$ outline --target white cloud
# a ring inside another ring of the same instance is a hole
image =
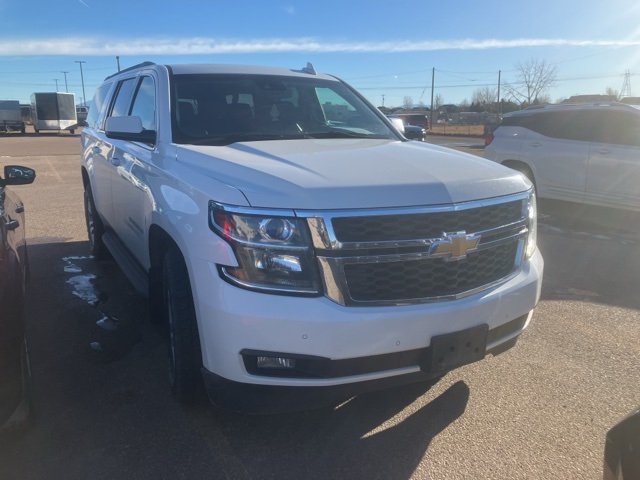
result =
[[[566,46],[586,47],[601,46],[627,46],[640,45],[640,40],[587,40],[528,38],[506,40],[496,39],[474,39],[407,41],[355,42],[334,42],[310,38],[237,40],[220,40],[202,37],[186,38],[133,38],[115,42],[97,38],[76,38],[69,37],[29,40],[0,40],[0,56],[21,55],[169,55],[299,52],[334,53],[344,52],[379,53],[410,52],[445,50],[474,50],[531,47]]]

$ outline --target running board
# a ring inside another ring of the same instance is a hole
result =
[[[149,279],[147,274],[114,233],[107,231],[102,235],[102,241],[114,258],[116,262],[135,289],[146,298],[149,298]]]

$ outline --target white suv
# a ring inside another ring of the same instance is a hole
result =
[[[560,104],[535,107],[505,115],[500,126],[488,135],[484,157],[523,172],[534,184],[538,197],[640,211],[640,111],[630,106],[621,104]]]
[[[172,390],[179,399],[189,400],[203,381],[213,403],[234,410],[260,412],[300,409],[339,401],[359,392],[436,378],[457,367],[510,348],[528,324],[540,294],[543,262],[536,245],[535,200],[530,183],[516,172],[475,156],[405,140],[382,114],[347,84],[332,76],[317,74],[310,65],[301,70],[222,65],[160,65],[145,63],[107,78],[96,92],[82,136],[82,166],[87,226],[93,253],[100,256],[107,247],[137,289],[149,296],[153,320],[167,322]]]

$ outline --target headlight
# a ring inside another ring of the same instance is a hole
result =
[[[285,212],[275,212],[266,210],[229,207],[210,201],[209,210],[209,221],[211,229],[228,242],[234,250],[239,267],[220,266],[221,273],[225,279],[239,286],[251,289],[279,293],[320,294],[320,283],[314,255],[311,246],[310,236],[305,221]]]
[[[527,211],[526,214],[528,218],[528,231],[525,250],[525,257],[528,259],[534,254],[537,243],[537,209],[535,193],[533,191],[527,201],[526,199],[524,203]]]

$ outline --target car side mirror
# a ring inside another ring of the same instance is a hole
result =
[[[404,122],[400,118],[396,117],[388,117],[389,120],[396,129],[400,133],[404,134],[405,130],[404,126]]]
[[[105,133],[108,138],[152,144],[156,143],[156,131],[144,129],[141,118],[137,116],[119,116],[107,118],[105,125]]]
[[[35,170],[27,167],[14,165],[8,165],[4,167],[4,178],[0,180],[0,186],[13,185],[22,185],[31,184],[35,180],[36,174]]]

